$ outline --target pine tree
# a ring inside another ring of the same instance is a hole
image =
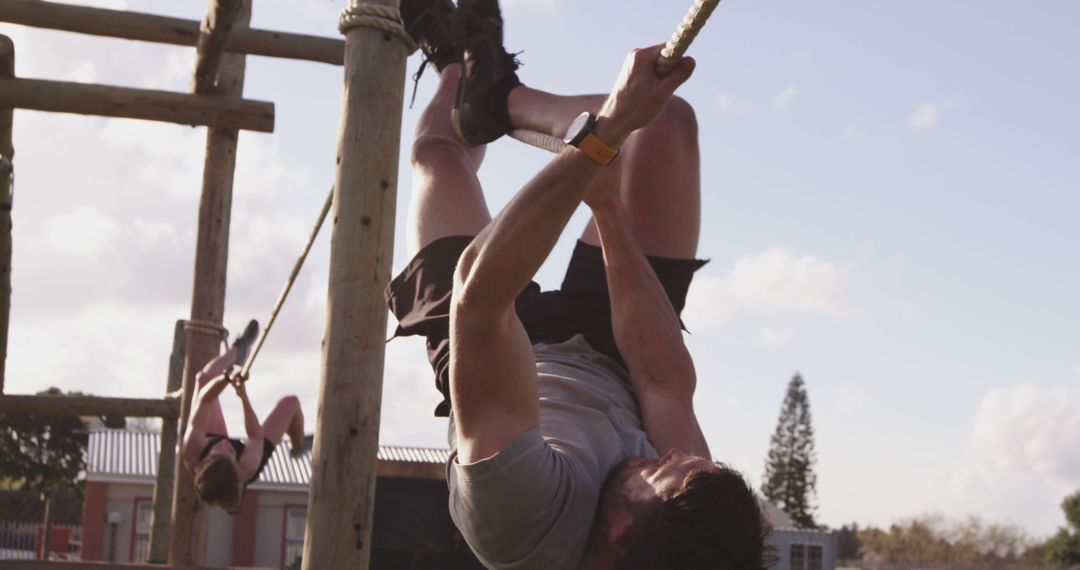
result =
[[[762,490],[765,497],[785,511],[799,528],[817,528],[814,518],[816,491],[814,436],[808,397],[802,377],[797,372],[790,382],[781,410],[776,431],[771,437]]]

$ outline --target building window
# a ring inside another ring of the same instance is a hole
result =
[[[789,566],[789,570],[822,570],[823,548],[821,545],[800,544],[792,544],[790,547]]]
[[[807,570],[822,570],[822,546],[818,545],[807,545]]]
[[[135,501],[133,521],[133,530],[132,553],[131,558],[132,562],[141,563],[147,562],[149,558],[150,536],[152,523],[153,507],[152,499],[146,498],[142,498]]]
[[[286,570],[299,569],[302,555],[307,512],[306,506],[302,507],[285,507],[284,550],[283,563],[282,568]]]

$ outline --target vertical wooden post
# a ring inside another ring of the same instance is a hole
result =
[[[39,560],[48,560],[50,551],[52,547],[52,543],[53,509],[54,504],[53,497],[49,494],[43,494],[44,507],[43,524],[43,533],[42,542],[39,551]]]
[[[178,427],[179,419],[173,420],[162,417],[162,425],[157,477],[154,489],[153,509],[148,562],[153,563],[164,563],[167,559],[170,531],[170,519],[176,473],[184,468],[181,461],[177,460]],[[183,374],[186,348],[186,334],[183,320],[178,320],[175,325],[173,349],[170,357],[166,393],[170,394],[182,389]]]
[[[371,540],[387,311],[382,292],[390,277],[393,247],[398,163],[407,47],[399,38],[372,28],[360,27],[348,30],[346,38],[344,110],[338,145],[328,299],[319,401],[313,453],[313,470],[303,556],[304,570],[320,570],[332,568],[367,569],[372,548]],[[352,9],[364,5],[398,6],[398,0],[350,0]]]
[[[196,249],[191,320],[218,324],[222,323],[226,285],[228,248],[233,180],[238,138],[238,130],[209,128],[208,132]],[[176,539],[170,540],[168,562],[173,565],[203,565],[206,553],[206,511],[195,490],[191,473],[187,469],[179,468],[175,478],[172,512],[172,535]],[[183,379],[183,392],[179,434],[181,441],[186,430],[195,384],[195,373],[219,353],[220,339],[193,331],[188,333]],[[214,92],[221,95],[242,96],[245,70],[245,56],[229,53],[222,58]],[[251,0],[244,0],[244,5],[235,23],[235,27],[248,27],[251,17]]]
[[[13,169],[14,151],[12,138],[13,124],[13,109],[0,109],[0,394],[4,393],[4,386],[10,311],[12,244],[12,226],[11,213],[13,201]],[[6,36],[0,35],[0,78],[14,78],[14,46],[12,40]]]

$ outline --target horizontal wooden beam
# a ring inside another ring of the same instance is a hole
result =
[[[92,562],[74,562],[31,560],[0,560],[0,570],[212,570],[208,568],[189,566],[172,566],[147,564]],[[247,568],[231,567],[231,570],[261,570],[256,568]]]
[[[0,79],[0,108],[11,107],[20,109],[140,119],[167,122],[185,125],[196,125],[263,132],[273,132],[275,116],[273,103],[249,100],[233,97],[196,95],[154,90],[31,79]]]
[[[80,6],[37,0],[0,0],[0,21],[35,27],[102,36],[187,46],[196,46],[199,35],[199,21],[132,12]],[[233,30],[224,48],[229,52],[319,62],[343,66],[344,56],[344,41],[339,39],[255,29]]]
[[[50,396],[0,395],[0,414],[21,415],[95,416],[136,417],[158,417],[175,420],[179,416],[180,402],[176,399],[140,399],[85,396]]]

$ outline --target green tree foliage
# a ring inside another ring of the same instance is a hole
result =
[[[1037,550],[1042,556],[1043,560],[1048,563],[1068,566],[1080,565],[1080,490],[1064,499],[1061,505],[1066,517],[1068,524],[1071,528],[1060,528],[1057,534],[1052,537],[1045,543],[1039,546]]]
[[[1062,503],[1062,508],[1065,513],[1066,519],[1068,523],[1075,532],[1080,532],[1080,491],[1079,491],[1065,498]]]
[[[816,488],[814,437],[809,402],[802,375],[796,374],[790,382],[781,410],[776,430],[772,436],[765,468],[762,491],[766,498],[785,511],[799,528],[817,528],[814,519]]]
[[[1019,527],[994,523],[987,523],[973,516],[961,521],[950,522],[940,515],[930,514],[896,522],[886,530],[870,527],[858,531],[859,552],[864,564],[871,565],[908,564],[947,564],[960,567],[1014,563],[1025,561],[1026,555],[1030,550],[1030,540]]]
[[[837,545],[837,558],[843,561],[858,559],[860,545],[858,537],[860,531],[857,522],[850,525],[843,525],[840,529],[836,531]]]
[[[87,446],[88,436],[82,422],[76,417],[0,414],[0,479],[9,482],[11,488],[48,495],[68,493],[82,494],[82,483],[81,478],[85,470],[84,452]],[[63,394],[58,388],[51,388],[38,394],[56,396]]]

